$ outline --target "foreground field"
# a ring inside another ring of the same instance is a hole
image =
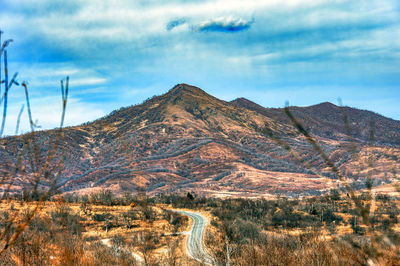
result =
[[[134,207],[124,206],[112,206],[96,205],[88,203],[45,202],[28,226],[0,260],[0,264],[16,265],[163,265],[187,264],[192,260],[186,256],[185,241],[185,236],[178,233],[190,229],[190,223],[188,218],[154,205],[146,204],[141,204]],[[15,226],[24,220],[24,215],[35,207],[36,202],[22,204],[16,201],[2,202],[0,206],[1,210],[0,217],[3,230],[15,215],[18,220],[14,221]]]
[[[217,265],[364,265],[368,264],[385,265],[398,265],[400,261],[399,202],[397,198],[378,194],[371,198],[368,193],[357,194],[357,199],[364,208],[360,209],[349,196],[333,191],[330,195],[298,199],[277,198],[273,200],[257,199],[225,199],[196,197],[191,194],[162,196],[152,198],[140,197],[126,199],[118,198],[105,190],[98,194],[80,197],[68,195],[53,202],[43,202],[33,219],[0,259],[1,265],[195,265],[200,263],[194,259],[199,256],[188,256],[187,251],[201,253],[206,262]],[[39,202],[24,203],[15,200],[1,202],[0,220],[2,232],[5,236],[19,230],[18,225],[23,224],[24,218]],[[192,246],[201,245],[203,237],[204,247],[190,248],[190,241],[186,238],[192,226],[192,219],[197,219],[196,212],[207,219],[207,226],[203,227],[204,220],[200,219],[194,233]],[[189,219],[189,213],[196,217]],[[176,210],[187,211],[179,214]]]
[[[176,207],[182,207],[204,211],[210,221],[205,237],[207,249],[211,251],[213,257],[218,265],[364,265],[368,264],[377,265],[400,265],[399,208],[399,199],[385,195],[376,195],[369,199],[368,193],[356,194],[357,200],[364,207],[360,209],[348,196],[334,192],[329,195],[317,197],[304,198],[300,200],[281,198],[274,200],[250,199],[201,199],[187,200],[177,197],[169,197],[166,201]]]

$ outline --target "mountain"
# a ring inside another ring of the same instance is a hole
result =
[[[338,140],[348,140],[350,135],[355,141],[362,142],[372,142],[377,144],[392,145],[400,145],[400,122],[377,114],[369,111],[346,107],[340,107],[328,102],[324,102],[319,104],[307,107],[288,107],[293,114],[312,134],[326,138]],[[284,123],[289,123],[290,121],[287,116],[281,108],[265,108],[244,98],[239,98],[231,102],[234,106],[241,107],[254,111],[265,116]],[[346,127],[345,116],[348,120],[349,131]],[[371,138],[371,131],[373,135]]]
[[[264,108],[243,98],[230,102],[219,100],[196,87],[180,83],[163,95],[154,97],[138,105],[120,109],[103,118],[79,126],[64,128],[62,145],[57,146],[56,154],[50,163],[56,165],[63,159],[64,169],[57,185],[59,192],[86,193],[100,189],[109,189],[117,193],[146,191],[149,195],[193,191],[198,194],[217,196],[266,196],[279,194],[292,195],[304,195],[317,194],[329,190],[331,183],[336,182],[335,177],[314,149],[296,130],[281,110]],[[309,107],[290,107],[293,112],[313,134],[324,150],[345,174],[353,177],[359,170],[357,161],[373,153],[377,169],[383,170],[374,175],[374,185],[391,182],[391,175],[386,169],[388,165],[399,166],[400,150],[398,146],[399,122],[382,117],[367,111],[347,108],[352,129],[356,125],[354,133],[359,157],[351,156],[349,141],[344,128],[339,126],[340,107],[325,103]],[[30,162],[32,150],[39,155],[37,165],[43,166],[57,138],[57,130],[35,132],[35,137],[28,135],[0,139],[0,158],[9,165],[17,164],[16,154],[20,152],[25,173],[20,173],[13,184],[13,191],[17,192],[31,184],[35,167]],[[262,133],[266,122],[274,134],[287,143],[311,164],[319,169],[327,178],[319,178],[273,140]],[[372,146],[366,141],[366,133],[361,128],[372,118],[377,118],[375,125],[387,127],[376,131],[377,143]],[[354,182],[361,187],[363,178]],[[37,149],[32,149],[30,143],[36,143]],[[379,134],[392,134],[392,138]],[[45,180],[40,185],[48,186]]]

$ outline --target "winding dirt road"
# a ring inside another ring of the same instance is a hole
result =
[[[189,217],[193,220],[193,224],[190,232],[189,233],[189,237],[186,242],[186,247],[188,255],[194,259],[204,264],[209,265],[215,265],[214,259],[210,256],[206,249],[205,250],[203,239],[203,235],[205,231],[206,224],[206,218],[199,213],[179,210],[172,210],[181,214]]]

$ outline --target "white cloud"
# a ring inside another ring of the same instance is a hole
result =
[[[59,126],[62,112],[62,105],[60,97],[43,97],[38,99],[31,98],[31,107],[33,119],[39,123],[40,129],[51,129]],[[90,103],[81,101],[76,98],[71,98],[68,100],[65,118],[65,126],[71,126],[94,120],[105,115],[106,114],[102,108],[97,104]],[[9,108],[6,122],[5,135],[11,135],[15,133],[18,114],[23,102],[21,101],[10,106]],[[30,129],[26,105],[24,112],[21,117],[20,130],[19,132],[29,132]]]
[[[103,84],[107,82],[107,79],[105,78],[81,78],[79,79],[73,79],[70,81],[70,85],[73,86],[79,86],[96,85]]]
[[[220,17],[213,19],[204,21],[194,27],[195,30],[200,31],[214,31],[229,32],[233,32],[245,30],[249,28],[253,22],[252,20],[248,20],[241,18],[236,18],[232,16],[227,16],[229,17]]]
[[[24,18],[24,23],[30,26],[32,31],[39,30],[50,38],[55,38],[71,42],[62,44],[68,46],[80,45],[81,41],[88,38],[95,39],[106,39],[118,41],[124,40],[128,41],[139,40],[147,36],[154,36],[154,34],[166,35],[165,28],[167,23],[180,17],[187,17],[194,24],[199,24],[206,19],[213,20],[218,17],[227,17],[232,16],[243,17],[251,17],[255,14],[270,17],[274,14],[285,14],[289,15],[286,19],[276,18],[280,20],[279,24],[273,26],[278,28],[280,23],[285,24],[289,22],[293,25],[299,26],[299,13],[319,7],[315,12],[307,16],[305,23],[321,25],[324,21],[331,20],[335,21],[352,19],[360,15],[368,15],[369,19],[377,13],[390,8],[390,4],[382,5],[371,14],[372,8],[361,10],[357,13],[352,10],[346,11],[336,8],[329,9],[329,7],[352,1],[346,0],[327,1],[323,0],[272,0],[268,1],[262,0],[245,1],[241,0],[219,0],[215,1],[170,3],[159,1],[154,1],[150,4],[145,6],[137,4],[133,1],[75,1],[79,7],[65,13],[33,14]],[[30,1],[22,1],[8,0],[9,5],[19,6],[32,5]],[[3,23],[12,25],[14,17],[8,16]],[[54,1],[45,0],[37,5],[45,6]],[[370,1],[369,8],[378,1]],[[291,13],[295,15],[295,22]]]
[[[289,80],[291,85],[302,80],[328,82],[341,80],[347,75],[375,77],[385,82],[387,74],[395,75],[398,71],[400,39],[398,5],[395,0],[354,1],[350,0],[220,0],[212,1],[146,0],[96,1],[70,0],[65,6],[52,0],[3,0],[10,9],[0,10],[0,25],[6,25],[6,35],[12,37],[27,56],[10,68],[19,70],[21,79],[29,80],[33,98],[59,94],[59,80],[67,75],[71,77],[72,94],[81,103],[88,102],[117,101],[110,109],[120,107],[119,103],[135,104],[134,100],[144,99],[167,89],[169,85],[183,82],[212,86],[228,84],[241,84],[242,88],[257,86],[258,82],[286,84]],[[221,30],[230,26],[246,25],[254,19],[249,29],[238,34],[209,33],[192,31],[195,26],[207,27],[218,26]],[[174,21],[178,23],[168,30],[168,24]],[[134,88],[149,88],[144,91],[138,91]],[[16,101],[17,97],[10,94],[11,99]]]
[[[11,70],[18,69],[19,73],[18,80],[20,81],[24,80],[30,85],[28,86],[33,88],[44,87],[58,87],[60,84],[60,80],[64,80],[68,75],[70,78],[70,86],[90,86],[104,84],[108,82],[108,79],[100,76],[96,71],[86,68],[79,68],[70,63],[33,63],[29,62],[27,63],[16,63]]]

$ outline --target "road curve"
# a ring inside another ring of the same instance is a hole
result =
[[[205,231],[206,223],[206,218],[198,213],[186,211],[178,210],[172,210],[181,214],[189,217],[193,220],[193,224],[190,233],[189,237],[186,242],[186,247],[188,255],[194,259],[204,264],[211,265],[215,264],[213,259],[205,249],[203,239],[203,235]]]

